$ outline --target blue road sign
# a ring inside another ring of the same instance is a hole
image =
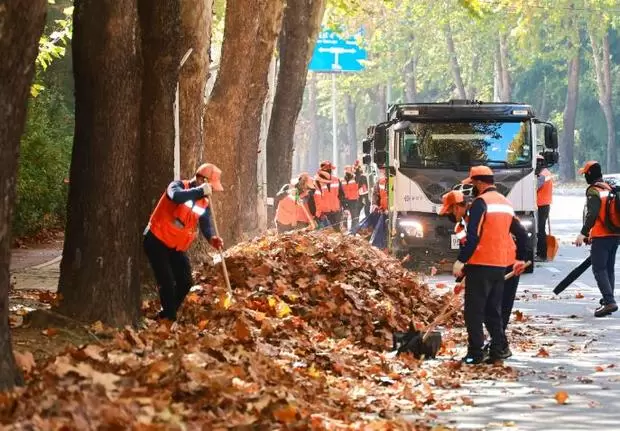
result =
[[[323,30],[318,36],[311,61],[309,65],[309,70],[316,72],[358,72],[363,70],[364,66],[359,60],[367,60],[367,52],[358,45],[358,39],[354,36],[344,39],[334,32],[327,30]]]

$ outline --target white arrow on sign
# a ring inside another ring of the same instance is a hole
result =
[[[334,62],[331,67],[336,70],[342,69],[338,62],[340,54],[346,54],[344,53],[352,54],[356,52],[356,49],[349,48],[335,47],[331,47],[327,48],[319,47],[318,50],[321,53],[329,53],[334,54]]]

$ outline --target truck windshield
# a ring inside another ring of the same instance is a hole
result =
[[[501,168],[522,167],[531,166],[531,157],[532,153],[529,122],[525,121],[509,122],[487,121],[452,122],[433,122],[413,123],[406,131],[399,134],[399,161],[401,167],[424,168],[449,168],[466,170],[473,165],[484,164]]]

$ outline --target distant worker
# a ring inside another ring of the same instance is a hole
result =
[[[384,168],[379,168],[379,178],[373,190],[373,204],[377,207],[379,211],[384,212],[388,212],[388,183],[386,175],[386,172]]]
[[[364,174],[363,168],[359,160],[356,160],[354,164],[353,169],[355,175],[355,179],[358,185],[359,191],[359,198],[358,207],[360,210],[364,209],[364,217],[368,217],[370,213],[370,208],[371,204],[369,196],[369,187],[368,178],[366,174]]]
[[[190,263],[186,252],[195,238],[198,225],[203,235],[215,249],[221,249],[223,245],[222,239],[213,235],[209,197],[212,191],[224,191],[220,181],[221,170],[212,164],[208,163],[200,166],[192,180],[179,180],[171,182],[161,197],[144,232],[144,248],[158,284],[160,300],[162,309],[156,318],[176,321],[177,312],[193,283],[192,279]]]
[[[344,209],[350,213],[352,226],[358,223],[360,209],[359,202],[360,193],[359,185],[356,181],[352,166],[345,166],[344,170],[345,174],[342,183],[342,187],[344,195],[343,206]]]
[[[537,219],[537,251],[536,253],[537,261],[543,262],[547,260],[547,232],[546,230],[550,212],[550,207],[552,203],[553,185],[552,176],[551,172],[547,169],[545,160],[541,155],[537,156],[535,173],[537,177],[537,206],[538,210]]]
[[[615,205],[611,205],[607,209],[607,202],[609,198],[609,194],[612,189],[610,185],[603,181],[601,165],[596,161],[588,161],[578,172],[584,174],[588,186],[586,190],[586,213],[583,226],[574,243],[579,247],[585,242],[591,242],[591,249],[590,253],[593,273],[602,296],[599,307],[594,312],[594,317],[603,317],[619,310],[614,296],[615,278],[615,266],[616,254],[620,240],[620,234],[610,227],[614,225],[620,227],[620,216]]]
[[[453,267],[453,274],[457,277],[466,276],[465,287],[465,321],[468,334],[468,351],[462,362],[466,364],[478,364],[486,361],[491,362],[507,358],[510,354],[504,332],[502,318],[502,298],[504,287],[504,277],[507,267],[513,264],[516,275],[520,275],[525,269],[524,258],[527,252],[527,235],[515,216],[511,203],[495,189],[493,171],[485,166],[475,166],[470,169],[470,180],[476,191],[477,195],[470,208],[465,242]],[[491,338],[488,358],[483,352],[484,342],[483,323],[487,328]],[[517,261],[514,260],[515,246],[511,233],[515,235],[517,245],[516,249]]]
[[[329,161],[324,161],[320,163],[320,168],[315,178],[319,185],[321,205],[321,215],[323,223],[327,222],[327,225],[332,227],[339,232],[341,228],[342,212],[342,202],[344,199],[344,193],[340,179],[331,173],[336,167]]]
[[[301,173],[299,177],[292,181],[285,195],[279,202],[276,212],[275,220],[278,231],[280,233],[309,226],[315,226],[309,205],[309,192],[315,188],[312,178],[306,173]]]

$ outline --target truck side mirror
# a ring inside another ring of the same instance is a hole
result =
[[[545,147],[549,149],[556,150],[558,147],[558,140],[557,129],[553,125],[549,123],[545,123],[544,135],[545,141]]]
[[[383,168],[387,165],[388,156],[387,152],[383,150],[379,150],[375,149],[374,157],[374,161],[379,168]]]
[[[557,151],[544,151],[543,154],[544,159],[547,166],[550,167],[558,163],[559,159],[559,155]]]
[[[373,137],[375,151],[385,151],[387,144],[387,131],[385,127],[377,127],[374,131],[374,139]]]
[[[362,152],[365,154],[370,154],[371,150],[372,143],[372,139],[368,138],[367,138],[362,141]]]

